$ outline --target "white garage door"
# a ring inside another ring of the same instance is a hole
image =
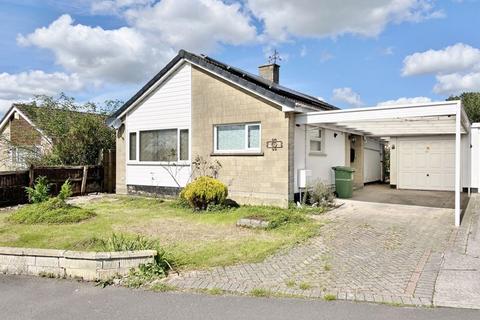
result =
[[[429,137],[425,138],[409,139],[404,138],[399,140],[397,144],[398,149],[397,153],[399,156],[399,171],[398,180],[399,188],[406,189],[437,190],[442,190],[453,191],[455,182],[455,142],[454,137]]]

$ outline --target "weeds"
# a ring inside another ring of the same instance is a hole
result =
[[[256,297],[267,297],[271,296],[271,292],[268,290],[261,288],[256,288],[250,291],[250,295]]]
[[[337,299],[336,296],[337,295],[331,294],[325,294],[323,298],[326,301],[333,301]]]

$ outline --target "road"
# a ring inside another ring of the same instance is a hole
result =
[[[0,275],[0,320],[19,319],[66,319],[70,320],[81,319],[193,319],[230,319],[256,319],[269,320],[294,319],[298,320],[307,319],[360,319],[371,320],[382,319],[397,320],[433,319],[437,320],[448,319],[480,319],[480,310],[433,308],[412,308],[337,301],[330,302],[307,300],[271,298],[273,299],[230,296],[214,296],[180,293],[159,293],[114,287],[102,289],[91,284],[67,280],[59,280],[29,277]]]

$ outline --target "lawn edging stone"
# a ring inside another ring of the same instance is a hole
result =
[[[156,255],[158,251],[152,250],[126,251],[120,252],[87,252],[63,250],[26,248],[0,247],[0,273],[9,274],[18,274],[40,276],[44,274],[54,277],[71,277],[80,278],[87,281],[103,280],[116,275],[126,275],[131,268],[135,268],[142,264],[153,263]]]
[[[270,223],[267,221],[259,219],[251,218],[242,218],[237,221],[237,227],[241,227],[257,229],[266,229],[269,227]]]

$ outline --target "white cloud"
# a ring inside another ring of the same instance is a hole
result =
[[[438,94],[459,94],[466,91],[476,91],[480,90],[480,49],[461,43],[456,44],[439,50],[429,50],[422,52],[418,52],[408,56],[404,60],[404,65],[402,71],[402,76],[408,76],[430,74],[435,75],[436,83],[434,86],[433,91]]]
[[[480,72],[473,72],[464,74],[459,73],[455,73],[443,75],[437,75],[436,78],[437,82],[434,88],[434,92],[440,94],[458,94],[462,92],[475,91],[480,91]]]
[[[322,51],[320,54],[320,62],[322,62],[323,63],[328,61],[334,58],[334,55],[327,51]]]
[[[144,0],[114,0],[94,3],[92,9],[121,10],[129,25],[128,26],[110,30],[75,23],[70,15],[62,15],[48,26],[40,28],[27,35],[19,35],[17,40],[20,45],[37,47],[49,50],[54,54],[56,63],[70,73],[75,73],[87,81],[101,84],[106,82],[129,83],[137,83],[145,80],[163,67],[175,54],[180,49],[184,49],[207,53],[216,49],[219,44],[238,45],[251,42],[256,40],[256,29],[250,22],[250,18],[243,10],[240,4],[227,4],[219,0],[163,0],[151,5],[152,1]]]
[[[339,102],[345,103],[349,106],[354,107],[359,107],[365,104],[363,102],[361,99],[360,95],[352,90],[352,89],[348,87],[343,87],[345,88],[337,88],[333,90],[333,94],[332,99]]]
[[[154,0],[105,0],[101,1],[93,1],[91,5],[91,12],[94,14],[107,14],[105,15],[119,14],[123,10],[124,10],[136,7],[142,7],[154,3]]]
[[[0,115],[12,105],[12,103],[29,101],[34,95],[56,95],[62,92],[73,92],[81,90],[84,86],[82,82],[76,74],[69,75],[64,73],[46,73],[42,71],[36,70],[34,71],[24,72],[16,74],[0,73]]]
[[[151,75],[153,71],[157,71],[173,54],[172,50],[167,47],[151,46],[142,34],[131,28],[125,27],[113,30],[105,30],[99,27],[92,27],[74,23],[72,18],[68,15],[63,15],[56,20],[47,27],[37,29],[32,33],[26,36],[19,36],[18,41],[22,46],[32,45],[52,51],[55,56],[56,63],[60,65],[69,72],[76,73],[83,78],[95,82],[109,81],[118,82],[135,82],[146,79],[146,75]]]
[[[26,97],[34,95],[54,95],[64,91],[77,91],[83,89],[83,84],[76,73],[70,75],[63,73],[46,73],[42,71],[35,70],[35,71],[24,72],[16,74],[0,73],[0,99],[5,99],[9,100],[18,99],[23,99]]]
[[[420,96],[422,97],[403,97],[393,100],[389,100],[378,103],[378,106],[401,105],[404,104],[426,103],[433,101],[429,98]]]
[[[393,55],[394,53],[394,47],[392,46],[388,46],[390,47],[383,48],[381,51],[382,54],[385,55]]]
[[[407,76],[425,74],[443,73],[456,72],[473,68],[480,68],[480,50],[471,46],[462,43],[458,43],[440,50],[430,50],[423,52],[418,52],[408,56],[404,59],[403,64],[402,75]]]
[[[264,23],[266,37],[278,41],[284,41],[292,36],[309,37],[333,37],[347,33],[368,36],[378,36],[389,23],[399,23],[407,21],[418,22],[426,19],[442,17],[444,13],[435,9],[434,1],[426,0],[368,0],[364,1],[352,0],[339,1],[335,0],[319,0],[315,1],[305,0],[292,1],[288,0],[248,0],[247,3],[254,15]]]
[[[306,46],[304,45],[303,44],[300,50],[300,55],[301,57],[305,57],[307,55],[308,51]]]
[[[236,3],[227,4],[219,0],[163,0],[150,7],[150,6],[140,9],[130,9],[125,12],[125,16],[130,24],[140,32],[150,34],[150,39],[156,39],[174,48],[201,51],[210,51],[215,49],[218,44],[238,45],[256,41],[256,29],[251,23],[250,16],[244,12],[240,4]]]

